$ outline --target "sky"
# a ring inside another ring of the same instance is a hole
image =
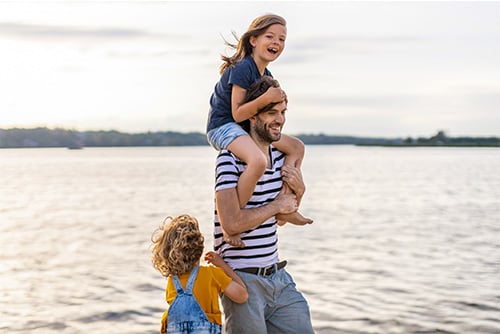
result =
[[[209,98],[218,79],[221,54],[231,55],[233,51],[225,46],[223,38],[231,40],[233,32],[241,36],[255,17],[268,13],[279,14],[287,20],[287,42],[282,55],[268,67],[287,93],[289,101],[284,132],[292,134],[318,134],[384,137],[431,136],[441,129],[451,136],[500,136],[500,2],[429,2],[385,1],[351,2],[324,1],[290,2],[234,1],[228,2],[116,1],[0,1],[0,128],[45,126],[82,130],[115,130],[134,133],[152,131],[205,132]]]

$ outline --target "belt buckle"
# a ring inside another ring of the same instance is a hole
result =
[[[276,270],[277,264],[275,264],[268,267],[262,268],[260,269],[258,275],[267,276],[273,274]]]

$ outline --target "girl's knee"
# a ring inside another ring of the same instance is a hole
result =
[[[259,155],[255,155],[247,164],[249,169],[251,169],[260,174],[264,174],[265,171],[267,166],[267,159],[266,157],[263,153]]]

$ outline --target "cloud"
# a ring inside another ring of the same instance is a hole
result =
[[[495,111],[498,117],[500,117],[500,112],[498,108],[500,105],[500,92],[486,92],[482,93],[477,93],[466,96],[467,102],[471,107],[475,107],[478,113],[482,110],[488,110]]]
[[[384,35],[358,35],[354,34],[346,35],[337,35],[331,34],[329,35],[309,36],[303,40],[296,43],[294,45],[300,48],[308,46],[314,46],[318,47],[329,48],[332,46],[343,44],[353,44],[376,45],[401,44],[420,42],[426,39],[422,36],[404,34]]]
[[[79,27],[57,26],[14,23],[0,23],[0,35],[13,37],[36,38],[74,38],[85,37],[122,38],[127,38],[148,35],[143,31],[128,29],[111,28],[91,29],[87,29]]]
[[[358,35],[337,35],[309,36],[290,41],[286,46],[287,50],[282,63],[293,64],[303,62],[308,60],[317,61],[318,57],[322,58],[329,57],[333,54],[337,57],[341,55],[364,54],[368,54],[390,48],[398,48],[403,49],[429,41],[430,39],[423,36],[398,34],[394,35],[382,35],[378,36]]]
[[[425,101],[426,104],[435,97],[427,95],[394,94],[392,95],[375,95],[367,96],[369,95],[360,96],[362,95],[354,96],[310,96],[310,95],[297,98],[298,102],[313,106],[316,105],[322,105],[336,107],[348,107],[371,108],[383,107],[386,108],[401,108],[407,106],[414,106]]]
[[[84,53],[89,50],[89,46],[95,44],[100,46],[103,42],[118,41],[122,44],[116,46],[106,45],[104,53],[113,58],[133,58],[148,57],[162,59],[172,57],[177,59],[183,57],[190,58],[202,56],[210,52],[208,44],[196,43],[196,35],[170,32],[153,32],[142,29],[113,27],[92,28],[86,27],[55,25],[47,25],[16,23],[0,22],[0,37],[4,37],[31,42],[52,42],[56,43],[63,42],[69,42],[80,47],[79,52]]]
[[[117,39],[140,38],[149,37],[159,37],[159,34],[149,32],[145,30],[129,28],[95,28],[77,27],[53,25],[45,25],[18,23],[0,22],[0,36],[19,38],[37,39],[41,38],[50,39],[63,39],[88,38]],[[178,35],[173,35],[170,37],[184,38],[184,36]]]

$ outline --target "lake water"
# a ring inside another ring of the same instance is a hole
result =
[[[495,148],[394,148],[339,146],[309,146],[302,170],[308,188],[300,211],[316,221],[306,228],[287,225],[279,229],[280,257],[289,261],[288,269],[309,302],[316,333],[500,333],[500,150]],[[198,217],[206,237],[206,249],[212,248],[213,183],[215,151],[209,147],[165,147],[161,148],[86,148],[82,150],[52,149],[0,149],[0,333],[156,333],[164,307],[164,279],[150,265],[150,235],[166,215],[189,213]]]

